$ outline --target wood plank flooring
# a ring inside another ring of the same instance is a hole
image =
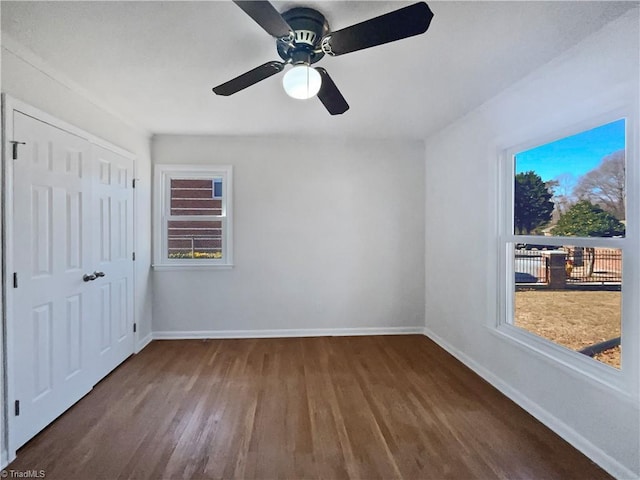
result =
[[[66,413],[17,452],[18,458],[7,468],[15,470],[45,470],[47,480],[142,478],[147,479],[348,479],[595,479],[611,477],[424,336],[380,336],[271,339],[156,341],[123,364]]]

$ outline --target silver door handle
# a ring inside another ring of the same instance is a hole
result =
[[[87,282],[95,280],[97,278],[95,274],[84,274],[83,277],[82,276],[84,282]]]
[[[96,278],[100,277],[104,277],[105,275],[105,273],[101,271],[94,271],[93,274]]]

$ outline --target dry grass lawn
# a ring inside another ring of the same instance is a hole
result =
[[[620,336],[621,312],[621,292],[609,291],[580,291],[574,290],[552,291],[531,289],[515,292],[515,313],[514,324],[518,326],[573,350],[578,350],[594,344]],[[620,369],[620,346],[593,357],[598,360]]]

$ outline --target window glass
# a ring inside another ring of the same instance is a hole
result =
[[[186,220],[188,221],[176,220],[170,220],[167,227],[168,247],[168,258],[193,259],[203,259],[207,258],[216,259],[222,258],[222,221]]]
[[[515,279],[513,325],[519,327],[569,349],[576,351],[616,368],[620,368],[621,349],[620,344],[621,332],[622,253],[621,249],[554,245],[542,250],[515,245],[514,264]]]
[[[180,179],[172,178],[170,182],[171,186],[170,208],[172,216],[189,215],[222,215],[222,203],[221,199],[222,185],[221,181],[215,181],[212,179]]]
[[[514,203],[513,215],[514,235],[574,236],[579,237],[624,237],[626,220],[625,161],[625,119],[616,121],[515,154]]]

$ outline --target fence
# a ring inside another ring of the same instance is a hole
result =
[[[520,252],[518,251],[515,255],[514,265],[515,269],[515,282],[525,284],[548,284],[549,260],[549,256],[539,252],[524,251]]]
[[[622,282],[622,262],[621,251],[616,249],[573,247],[563,247],[559,250],[547,251],[539,251],[517,250],[514,257],[515,283],[522,285],[543,285],[555,288],[563,288],[569,285],[585,284],[618,285]]]
[[[169,220],[167,226],[168,254],[170,258],[221,258],[222,254],[222,236],[223,222],[220,220],[198,220],[190,219],[188,220]]]
[[[562,249],[566,252],[567,274],[567,281],[577,283],[619,283],[622,279],[622,255],[620,250],[616,249],[595,248],[573,247],[566,247]]]
[[[217,236],[213,237],[205,236],[195,236],[168,236],[169,254],[169,258],[221,258],[222,254],[221,245],[221,237]]]

